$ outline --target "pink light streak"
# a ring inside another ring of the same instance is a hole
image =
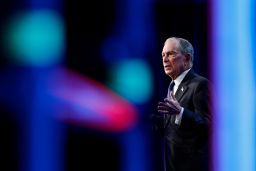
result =
[[[57,109],[58,117],[66,122],[83,126],[88,127],[94,128],[106,131],[124,131],[134,126],[136,122],[137,118],[137,113],[135,108],[125,100],[103,85],[82,75],[66,69],[59,69],[52,75],[49,81],[50,90],[50,94],[59,101],[60,101],[59,105],[55,106]]]

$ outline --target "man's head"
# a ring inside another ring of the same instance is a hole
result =
[[[192,67],[193,63],[193,56],[194,52],[193,47],[187,40],[180,38],[172,37],[170,38],[169,38],[165,41],[164,46],[162,52],[162,57],[164,69],[166,74],[172,78],[173,80],[177,78],[182,72]]]

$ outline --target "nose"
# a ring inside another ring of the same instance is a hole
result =
[[[167,56],[163,56],[163,62],[168,62],[168,57]]]

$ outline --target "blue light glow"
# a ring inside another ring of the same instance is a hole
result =
[[[65,42],[64,41],[64,27],[63,22],[60,16],[56,12],[48,10],[42,10],[36,11],[35,11],[18,14],[13,18],[8,27],[6,31],[6,42],[7,46],[6,48],[12,59],[16,63],[24,65],[45,66],[58,63],[61,59],[63,55]]]
[[[212,37],[213,49],[213,77],[215,85],[214,92],[214,114],[215,120],[213,129],[214,133],[213,141],[213,162],[215,171],[229,171],[227,170],[238,171],[244,170],[249,171],[255,171],[255,105],[256,101],[255,96],[255,71],[253,57],[255,54],[254,47],[255,49],[254,24],[254,9],[253,0],[229,0],[225,1],[217,0],[212,2],[212,12],[213,20],[212,27],[213,33]]]
[[[135,103],[140,104],[147,102],[151,96],[152,94],[152,84],[153,86],[152,79],[152,74],[150,69],[146,62],[142,60],[136,59],[134,60],[126,60],[116,64],[116,66],[112,68],[112,70],[110,74],[110,80],[111,80],[110,84],[112,88],[116,91],[122,96]]]

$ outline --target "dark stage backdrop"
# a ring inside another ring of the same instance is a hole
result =
[[[166,38],[173,36],[186,38],[193,44],[195,51],[194,70],[203,76],[208,77],[208,38],[207,25],[209,16],[207,11],[208,5],[207,1],[178,0],[174,1],[169,0],[155,0],[153,7],[153,18],[149,19],[154,23],[153,27],[155,37],[149,37],[147,41],[152,41],[154,48],[147,53],[145,59],[150,65],[153,74],[154,86],[153,95],[146,107],[146,112],[150,113],[155,110],[157,102],[165,96],[170,79],[164,74],[162,66],[161,55],[163,44]],[[108,34],[119,31],[116,30],[117,18],[122,18],[122,16],[117,16],[117,10],[125,10],[126,6],[117,6],[117,1],[113,0],[91,1],[82,2],[77,0],[65,1],[65,13],[67,24],[67,43],[68,45],[66,63],[67,66],[100,82],[105,83],[107,80],[107,72],[111,67],[103,58],[102,53],[102,45]],[[67,148],[69,152],[67,163],[71,171],[74,168],[84,168],[85,170],[96,167],[96,170],[101,170],[100,167],[105,170],[120,170],[120,147],[115,136],[111,138],[97,134],[93,135],[86,130],[81,130],[78,135],[71,127],[68,134],[68,141]],[[160,171],[162,162],[161,159],[161,145],[158,139],[151,138],[153,151],[152,156],[154,163],[152,164],[155,171]],[[147,114],[145,114],[142,120],[146,120]],[[89,162],[89,165],[84,164],[85,161]],[[78,144],[77,142],[84,142]]]
[[[139,109],[140,115],[137,127],[141,127],[147,132],[150,124],[148,120],[150,113],[154,112],[156,107],[157,102],[165,97],[168,85],[170,80],[164,73],[162,65],[161,52],[165,39],[173,36],[186,38],[193,44],[195,51],[194,70],[203,76],[208,77],[208,36],[208,25],[209,21],[208,0],[153,0],[151,8],[151,14],[146,22],[153,22],[149,25],[152,32],[145,35],[151,35],[146,38],[147,45],[141,53],[141,58],[149,64],[152,77],[152,94],[146,103],[138,105],[134,105]],[[117,26],[120,21],[126,17],[121,14],[128,8],[125,3],[121,4],[119,0],[84,1],[78,0],[65,0],[63,3],[63,14],[65,22],[66,32],[66,46],[64,66],[100,83],[105,84],[109,81],[108,76],[109,71],[117,59],[107,59],[104,57],[103,46],[108,36],[118,34],[120,31]],[[63,142],[65,149],[63,153],[64,159],[65,170],[70,171],[94,170],[92,171],[105,170],[118,171],[123,169],[123,162],[122,155],[123,147],[120,142],[125,134],[119,133],[106,132],[73,124],[62,124],[65,129],[65,142]],[[19,133],[17,118],[7,109],[5,105],[1,105],[0,127],[1,134],[4,139],[0,141],[0,148],[1,162],[13,170],[18,170],[22,150],[19,149]],[[152,170],[158,171],[162,168],[161,151],[161,142],[153,136],[149,136],[150,146],[151,151],[146,162]],[[8,17],[18,10],[26,8],[20,0],[0,1],[0,26],[3,26]],[[2,69],[10,64],[3,49],[3,41],[1,41],[0,58]],[[116,48],[106,50],[116,56]]]

